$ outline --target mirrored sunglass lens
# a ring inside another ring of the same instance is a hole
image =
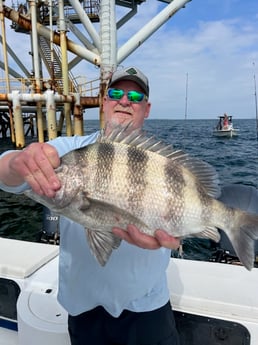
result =
[[[109,98],[118,100],[122,98],[124,94],[124,91],[120,89],[109,89],[108,92],[108,96]]]
[[[140,92],[136,91],[129,91],[127,95],[129,101],[134,102],[141,102],[143,100],[144,96],[144,94]]]

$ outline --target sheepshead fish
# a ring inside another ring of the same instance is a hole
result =
[[[102,266],[106,264],[113,250],[120,245],[121,240],[112,233],[112,227],[120,227],[126,230],[127,224],[134,224],[142,232],[153,236],[156,229],[162,229],[176,237],[196,237],[209,238],[217,242],[221,239],[217,228],[221,229],[226,233],[243,265],[249,270],[253,267],[254,259],[254,240],[258,239],[258,216],[236,209],[231,208],[216,199],[220,193],[218,177],[214,168],[202,161],[146,135],[142,132],[135,130],[128,134],[128,129],[118,128],[108,135],[100,135],[99,139],[94,143],[82,148],[74,150],[62,157],[61,164],[55,171],[61,182],[61,188],[54,198],[40,196],[29,190],[25,192],[27,196],[44,205],[58,214],[65,216],[82,225],[85,229],[89,245],[93,254]]]

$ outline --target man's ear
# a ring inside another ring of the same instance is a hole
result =
[[[151,104],[149,101],[146,106],[145,116],[143,117],[148,118],[150,114]]]

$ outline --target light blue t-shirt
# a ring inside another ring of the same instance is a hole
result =
[[[81,313],[92,309],[98,306],[102,306],[112,315],[116,317],[120,315],[124,309],[138,312],[154,310],[166,304],[169,299],[169,293],[167,285],[166,270],[169,263],[170,255],[171,250],[163,248],[152,250],[143,249],[123,241],[118,249],[113,251],[107,263],[104,267],[100,266],[90,251],[85,234],[84,228],[80,225],[64,217],[60,217],[60,247],[59,270],[59,286],[58,299],[61,305],[72,315],[77,315]],[[96,141],[99,131],[89,136],[60,137],[48,142],[56,148],[60,156],[62,156],[71,150],[79,148]],[[24,191],[28,186],[24,184],[20,187],[9,187],[0,185],[3,190],[16,193]]]

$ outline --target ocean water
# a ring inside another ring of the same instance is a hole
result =
[[[258,188],[258,144],[255,119],[250,119],[244,120],[240,119],[234,121],[234,127],[240,129],[240,135],[235,138],[217,138],[212,135],[212,131],[216,124],[216,120],[147,120],[144,127],[147,133],[153,134],[158,138],[170,144],[206,161],[215,167],[220,177],[221,186],[231,183],[251,185]],[[22,195],[14,195],[0,191],[0,236],[5,237],[33,241],[37,241],[42,228],[42,206]],[[184,241],[184,257],[200,260],[208,259],[217,248],[211,241],[205,240],[190,239]],[[88,134],[98,129],[98,121],[90,120],[85,120],[85,134]],[[0,153],[12,148],[9,140],[0,139]],[[34,138],[27,138],[27,144],[36,139]]]

